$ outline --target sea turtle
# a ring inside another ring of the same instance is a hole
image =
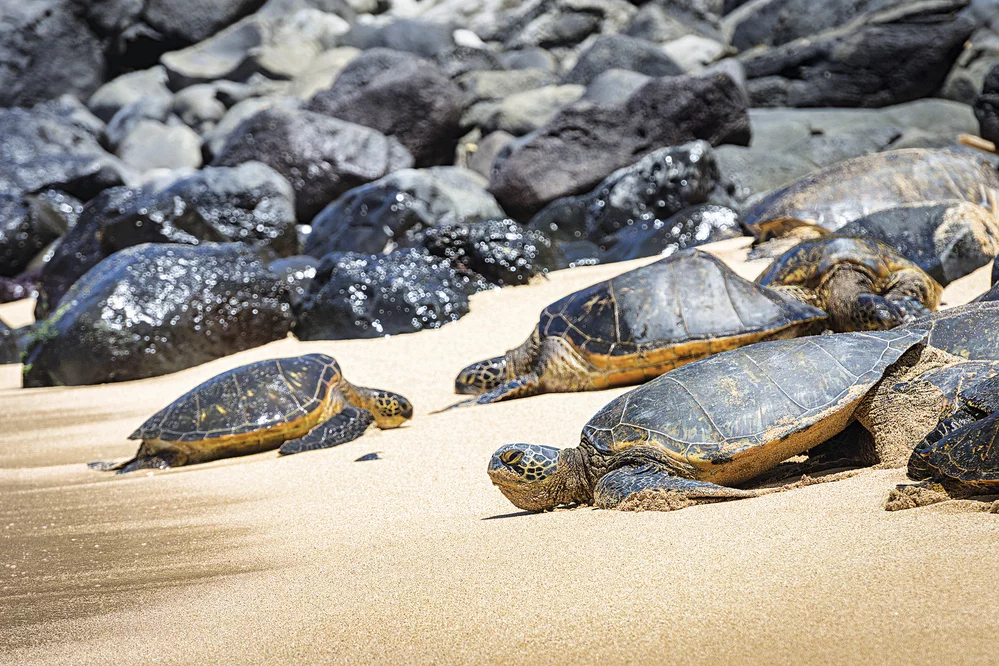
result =
[[[776,259],[755,282],[827,311],[830,327],[835,331],[879,330],[897,326],[907,319],[936,310],[942,290],[939,284],[913,263],[877,241],[833,236],[802,242]]]
[[[748,482],[790,457],[801,454],[844,430],[871,389],[891,370],[893,381],[924,370],[925,363],[940,352],[925,346],[926,333],[901,330],[845,333],[760,343],[705,358],[669,372],[611,401],[584,426],[579,446],[568,450],[530,444],[510,444],[497,449],[487,468],[492,481],[516,507],[533,511],[549,510],[563,504],[588,503],[610,509],[640,491],[663,491],[686,501],[730,499],[755,496],[761,492],[728,487]]]
[[[397,427],[412,416],[412,405],[405,397],[388,391],[354,386],[344,378],[336,361],[325,354],[313,353],[304,356],[261,361],[227,371],[197,386],[151,417],[129,437],[143,441],[135,457],[122,463],[91,463],[92,468],[123,473],[145,468],[165,468],[254,453],[279,447],[282,455],[338,445],[356,439],[373,423],[384,429]]]
[[[924,330],[929,332],[928,344],[962,358],[972,360],[988,360],[999,361],[999,302],[991,301],[969,303],[924,316],[906,325],[910,330]]]
[[[876,212],[849,222],[834,233],[843,236],[870,238],[884,243],[917,265],[944,286],[989,263],[999,251],[999,209],[986,207],[972,202],[954,201],[941,203],[918,203],[902,205]]]
[[[826,318],[825,312],[742,279],[716,257],[697,250],[687,250],[576,292],[546,307],[527,341],[504,355],[476,363],[462,370],[454,383],[457,393],[482,393],[478,398],[468,401],[482,404],[543,393],[594,390],[643,382],[680,365],[714,353],[763,340],[793,337],[822,329]]]
[[[913,148],[870,154],[843,161],[809,174],[774,191],[749,208],[742,220],[744,227],[760,242],[793,234],[804,238],[837,231],[847,223],[876,212],[910,204],[957,206],[964,202],[984,207],[988,214],[981,218],[989,222],[989,236],[999,238],[999,173],[981,157],[966,148],[939,150]]]
[[[891,494],[885,506],[889,511],[920,506],[952,498],[962,498],[984,495],[999,495],[999,377],[992,376],[965,389],[959,394],[960,406],[951,416],[941,420],[939,425],[914,449],[908,462],[908,477],[919,483],[899,485]]]

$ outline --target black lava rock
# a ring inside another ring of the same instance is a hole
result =
[[[527,227],[547,233],[556,243],[585,240],[602,245],[604,238],[630,227],[656,224],[691,206],[707,202],[718,184],[720,176],[711,146],[707,142],[700,141],[660,150],[650,153],[634,164],[616,171],[588,193],[554,200],[532,218]]]
[[[712,204],[704,204],[688,208],[664,220],[658,219],[645,220],[624,228],[598,242],[601,251],[598,258],[602,264],[656,255],[669,256],[680,250],[743,235],[738,220],[738,213],[731,208]]]
[[[236,166],[242,163],[255,160],[263,162],[288,179],[295,192],[297,218],[302,223],[308,222],[327,204],[350,189],[382,177],[393,171],[413,166],[413,156],[398,141],[369,128],[313,112],[275,107],[259,112],[242,123],[229,138],[213,162],[213,166]]]
[[[618,69],[631,71],[654,77],[681,75],[685,73],[659,46],[645,40],[623,35],[603,35],[597,37],[580,56],[575,66],[565,77],[565,83],[589,84],[600,74],[611,69]]]
[[[324,258],[305,300],[296,311],[295,334],[302,340],[370,338],[437,328],[468,314],[468,296],[487,286],[484,282],[457,273],[448,261],[415,249],[407,249],[380,256],[351,253],[331,253]]]
[[[7,303],[38,296],[38,276],[36,271],[32,271],[14,278],[0,277],[0,303]]]
[[[494,163],[490,189],[507,213],[518,219],[527,219],[548,203],[558,198],[586,192],[616,170],[633,163],[644,154],[658,148],[703,139],[714,145],[721,143],[747,144],[751,135],[745,100],[736,83],[728,75],[715,74],[707,77],[666,77],[653,79],[621,104],[586,105],[564,109],[543,129],[507,147],[508,154],[501,153]]]
[[[781,45],[799,38],[809,37],[845,25],[864,13],[902,4],[906,0],[829,0],[819,3],[809,0],[769,0],[768,2],[747,4],[740,10],[725,18],[724,22],[730,28],[732,45],[740,51],[759,45]]]
[[[27,269],[29,263],[44,249],[64,234],[75,223],[78,212],[82,207],[78,200],[56,191],[48,191],[33,195],[17,196],[0,194],[0,277],[14,278]]]
[[[304,299],[316,275],[320,261],[314,257],[306,255],[296,255],[275,260],[268,265],[268,269],[281,277],[287,286],[289,299],[293,307],[297,308]]]
[[[291,326],[292,317],[285,284],[241,244],[206,244],[199,246],[148,244],[123,250],[100,263],[75,284],[57,310],[33,331],[25,356],[24,387],[78,385],[131,380],[167,374],[285,337]]]
[[[65,93],[73,93],[86,99],[102,82],[105,65],[102,40],[91,30],[77,3],[72,0],[32,0],[28,2],[6,2],[0,10],[0,107],[15,106],[28,106],[54,98]]]
[[[849,25],[772,48],[747,51],[739,57],[750,80],[747,85],[753,106],[818,107],[822,106],[877,107],[900,103],[931,95],[938,90],[975,27],[974,22],[962,12],[967,0],[922,0],[864,15]]]
[[[975,113],[980,125],[980,133],[982,137],[999,145],[999,63],[990,70],[985,79],[982,91],[975,101],[974,107]]]
[[[374,182],[351,190],[328,206],[313,220],[311,233],[306,242],[305,252],[319,259],[333,251],[378,254],[387,252],[398,246],[414,246],[413,234],[438,224],[478,221],[503,215],[503,211],[485,188],[486,182],[481,176],[468,170],[450,167],[436,167],[422,170],[404,169]]]
[[[459,133],[462,110],[461,91],[451,79],[429,62],[409,55],[377,48],[359,56],[346,67],[331,87],[316,94],[307,106],[309,110],[375,129],[398,140],[412,154],[416,167],[452,164]]]
[[[431,254],[446,259],[458,270],[480,275],[490,283],[501,286],[526,284],[532,277],[562,266],[564,262],[548,237],[542,232],[526,229],[511,219],[497,218],[478,222],[452,223],[429,228],[421,234],[420,242]]]
[[[19,363],[21,350],[18,334],[7,326],[1,319],[0,322],[0,365]]]
[[[377,48],[385,48],[407,52],[427,58],[432,58],[454,47],[452,28],[445,24],[415,19],[396,19],[384,25],[375,25],[359,22],[354,24],[351,30],[338,41],[342,46],[352,46],[366,51]]]
[[[83,200],[88,200],[106,188],[122,184],[123,167],[115,158],[104,150],[96,138],[71,119],[41,107],[34,110],[16,108],[0,109],[0,194],[20,195],[50,189],[60,190]]]
[[[291,187],[283,177],[272,169],[258,162],[249,162],[233,168],[206,168],[159,191],[150,191],[116,188],[107,191],[87,204],[76,226],[64,237],[43,269],[42,282],[44,297],[39,299],[39,315],[56,304],[75,281],[103,259],[122,249],[145,243],[179,243],[193,245],[206,241],[219,242],[237,241],[265,246],[280,256],[295,255],[299,250]]]

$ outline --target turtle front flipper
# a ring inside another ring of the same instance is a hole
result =
[[[319,424],[303,437],[286,441],[279,449],[280,455],[288,455],[316,449],[329,448],[354,440],[361,436],[375,420],[374,416],[368,411],[347,405],[338,414]]]
[[[594,503],[597,508],[608,509],[616,508],[626,510],[674,510],[701,503],[750,498],[760,495],[761,491],[735,489],[707,482],[688,479],[672,475],[653,463],[621,467],[603,476],[594,488]]]
[[[98,461],[88,463],[88,467],[97,471],[113,471],[120,475],[144,469],[167,469],[185,464],[178,458],[165,451],[154,455],[145,455],[139,454],[132,458],[121,462],[109,461]]]
[[[502,385],[508,379],[507,366],[508,362],[506,355],[475,362],[463,369],[455,379],[455,392],[459,394],[470,394],[475,395],[484,393],[495,389]]]
[[[545,392],[537,374],[531,373],[506,382],[497,388],[473,398],[460,401],[434,413],[446,412],[454,409],[492,403],[537,395]]]
[[[485,404],[538,395],[544,392],[540,379],[537,374],[531,373],[516,378],[505,383],[493,390],[485,393],[473,400],[474,404]]]

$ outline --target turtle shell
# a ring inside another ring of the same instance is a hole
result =
[[[955,481],[973,486],[999,488],[999,421],[999,414],[992,415],[956,430],[935,443],[915,448],[909,463],[909,477],[920,480],[932,478],[942,482]]]
[[[596,414],[583,429],[583,441],[599,455],[610,456],[636,446],[652,446],[664,452],[692,477],[727,485],[748,480],[789,457],[802,452],[838,433],[847,426],[860,400],[879,381],[889,366],[924,338],[925,334],[897,330],[815,336],[761,343],[706,358],[671,371],[650,382],[615,399]]]
[[[163,443],[215,440],[218,445],[222,440],[235,439],[253,434],[274,433],[276,442],[264,442],[276,446],[286,439],[306,433],[322,416],[330,392],[342,379],[340,368],[334,359],[322,354],[310,354],[304,356],[260,361],[225,372],[199,385],[147,420],[130,438]],[[298,423],[302,428],[287,428]]]
[[[830,231],[836,231],[848,223],[875,212],[913,203],[940,203],[948,201],[965,201],[982,205],[990,209],[989,192],[999,188],[999,175],[984,161],[966,151],[934,150],[914,148],[870,154],[847,160],[814,172],[774,191],[749,209],[743,219],[743,223],[749,231],[762,240],[786,233],[787,229],[801,223],[816,225]]]
[[[999,302],[973,302],[924,316],[907,326],[908,330],[929,332],[928,344],[960,357],[971,360],[999,360]]]
[[[784,329],[826,319],[823,311],[754,284],[741,278],[716,257],[698,250],[688,250],[576,292],[546,307],[540,316],[539,331],[542,337],[562,337],[598,370],[635,365],[631,357],[670,347],[676,357],[702,356],[747,344]]]
[[[799,285],[810,288],[817,288],[824,277],[837,266],[844,264],[852,264],[864,267],[870,274],[879,279],[886,279],[899,270],[919,268],[914,263],[899,255],[889,247],[875,240],[843,237],[824,237],[820,239],[802,242],[778,257],[756,281],[760,285]]]

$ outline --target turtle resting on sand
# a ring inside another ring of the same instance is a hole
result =
[[[966,201],[957,202],[952,201],[940,203],[913,203],[879,211],[852,221],[834,232],[842,236],[874,239],[884,243],[919,266],[943,286],[968,274],[989,263],[999,251],[999,210]]]
[[[791,235],[810,237],[837,231],[848,223],[876,212],[913,204],[955,207],[965,203],[985,208],[985,214],[974,218],[986,222],[989,228],[981,233],[982,242],[994,246],[999,235],[999,173],[986,161],[967,149],[934,150],[915,148],[869,154],[844,161],[816,171],[773,191],[749,209],[742,220],[744,227],[760,242]]]
[[[756,282],[828,312],[830,327],[835,331],[883,330],[897,326],[907,319],[936,310],[942,290],[938,284],[916,265],[877,241],[853,238],[826,237],[815,240],[804,241],[777,258]]]
[[[964,359],[973,360],[999,361],[999,302],[991,301],[969,303],[926,315],[906,325],[910,330],[924,330],[929,333],[928,344]]]
[[[593,390],[644,382],[676,367],[711,354],[768,339],[790,338],[822,330],[826,317],[825,312],[740,278],[720,260],[699,250],[688,250],[573,293],[545,308],[527,341],[504,355],[475,363],[461,371],[455,382],[456,393],[481,393],[478,398],[458,404],[487,403],[545,393]]]
[[[405,397],[388,391],[354,386],[344,378],[336,361],[325,354],[309,354],[304,356],[261,361],[227,371],[199,385],[147,420],[129,439],[142,439],[136,457],[121,463],[91,463],[92,468],[123,473],[146,468],[166,468],[255,453],[279,447],[282,455],[336,446],[360,437],[373,422],[383,429],[396,428],[412,416],[412,405]]]
[[[579,445],[571,450],[530,444],[509,444],[498,449],[487,466],[490,479],[513,504],[523,510],[542,511],[568,504],[590,503],[606,509],[653,494],[664,494],[683,503],[753,497],[769,490],[747,490],[734,487],[752,480],[788,458],[805,452],[842,431],[856,417],[866,429],[876,428],[886,418],[879,404],[864,404],[882,395],[872,390],[879,382],[910,383],[928,370],[961,360],[924,344],[927,333],[900,330],[846,333],[760,343],[708,357],[671,371],[611,401],[584,426]],[[906,414],[890,405],[892,418],[906,418]]]
[[[905,509],[951,499],[990,495],[999,495],[999,377],[992,377],[968,387],[959,394],[960,406],[951,416],[944,419],[914,450],[908,462],[908,477],[920,483],[899,485],[890,495],[885,507],[889,510]]]

